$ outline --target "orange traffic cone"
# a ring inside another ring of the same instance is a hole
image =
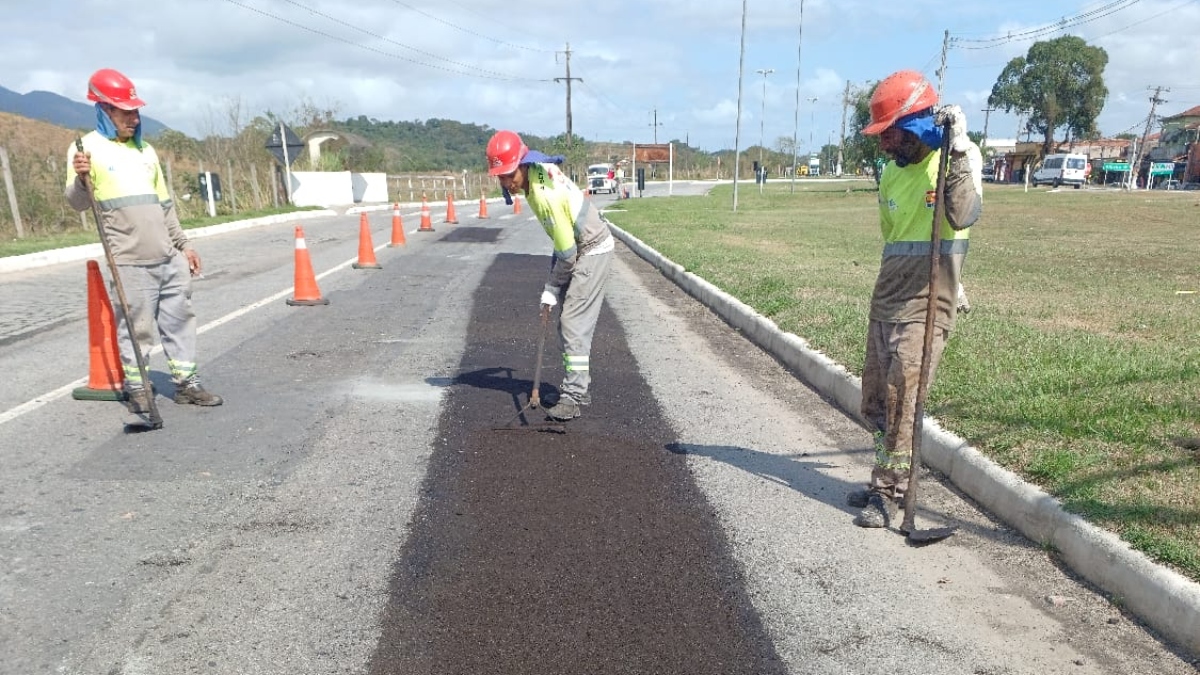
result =
[[[421,219],[420,226],[418,231],[423,232],[433,232],[434,230],[431,223],[431,215],[427,200],[424,193],[422,198]]]
[[[358,261],[351,266],[356,269],[381,269],[381,265],[377,262],[375,254],[371,235],[369,219],[366,213],[362,212],[360,216],[359,250],[358,257]]]
[[[446,223],[457,224],[454,202],[453,193],[447,193],[447,202]]]
[[[392,232],[389,247],[401,247],[406,245],[406,240],[403,227],[399,204],[395,202],[392,217]]]
[[[487,219],[488,217],[487,205],[485,197],[481,192],[480,201],[479,212],[476,218],[483,219]]]
[[[298,306],[328,305],[330,300],[321,297],[316,281],[309,253],[301,226],[297,225],[295,229],[295,262],[294,285],[294,297],[286,300],[287,305]]]
[[[123,400],[125,396],[123,389],[124,375],[117,344],[115,315],[97,262],[89,259],[86,266],[87,276],[89,358],[90,363],[88,385],[73,390],[72,397],[77,400]]]
[[[512,195],[513,201],[513,213],[518,214],[521,212],[520,201],[519,197],[516,195]]]

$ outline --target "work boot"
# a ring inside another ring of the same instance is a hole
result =
[[[557,402],[552,406],[546,409],[546,413],[549,418],[556,421],[567,421],[581,416],[581,410],[579,404],[570,396],[564,394],[560,396]]]
[[[884,528],[889,527],[897,512],[896,506],[892,501],[877,493],[872,493],[868,500],[866,505],[855,519],[854,524],[859,527],[866,528]]]
[[[193,377],[177,385],[174,396],[175,404],[191,404],[208,407],[220,405],[224,402],[222,398],[205,390],[197,379]]]
[[[873,493],[868,489],[861,489],[849,492],[846,497],[846,503],[849,507],[862,509],[867,506],[870,498]]]
[[[151,400],[152,390],[148,390],[142,386],[137,388],[127,388],[125,392],[126,394],[126,406],[130,413],[137,415],[145,415],[151,413]]]
[[[862,489],[849,492],[846,497],[846,501],[847,505],[853,508],[863,508],[867,506],[872,495],[877,494],[869,489]],[[884,498],[891,502],[898,508],[903,508],[903,501],[898,498],[894,499],[884,496]]]

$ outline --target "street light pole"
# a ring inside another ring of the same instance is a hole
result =
[[[738,173],[740,165],[740,127],[742,103],[742,88],[744,68],[745,36],[747,0],[743,0],[742,5],[741,30],[739,56],[737,113],[735,127],[735,145],[733,185],[733,199],[732,210],[736,212],[738,201]]]
[[[797,73],[795,103],[794,125],[792,142],[793,148],[793,158],[791,176],[791,192],[794,194],[798,160],[798,130],[801,95],[800,91],[803,24],[804,0],[800,0],[797,57]]]
[[[809,154],[810,162],[810,166],[814,148],[813,145],[813,130],[815,126],[815,104],[819,99],[816,97],[811,97],[806,99],[810,104],[810,141],[809,146],[810,150]]]
[[[765,140],[764,134],[765,128],[765,104],[767,76],[775,72],[774,69],[759,69],[755,72],[763,76],[762,99],[762,106],[760,118],[760,139],[759,168],[760,174],[755,178],[759,183],[761,195],[763,189],[763,182],[765,182],[765,173],[763,163],[763,152]]]

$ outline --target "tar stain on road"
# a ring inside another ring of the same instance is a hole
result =
[[[523,405],[530,390],[538,324],[534,301],[544,280],[546,258],[502,254],[490,268],[475,297],[466,350],[444,406],[439,437],[410,534],[395,571],[380,641],[370,667],[371,674],[437,675],[619,673],[714,675],[785,673],[775,651],[747,597],[716,520],[686,468],[686,458],[666,449],[677,440],[636,369],[614,315],[605,307],[593,346],[593,402],[564,434],[494,432]],[[542,392],[552,398],[562,374],[557,340],[552,334],[547,342]]]

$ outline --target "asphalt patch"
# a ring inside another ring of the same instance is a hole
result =
[[[434,675],[496,673],[643,673],[693,675],[781,674],[786,672],[748,597],[717,520],[688,472],[686,456],[668,450],[679,442],[633,362],[615,317],[605,306],[594,338],[592,401],[563,434],[516,434],[493,430],[517,413],[531,391],[539,323],[535,299],[544,281],[545,257],[500,255],[477,288],[464,356],[444,403],[438,438],[409,536],[399,556],[377,649],[369,665],[371,674]],[[562,373],[556,336],[549,336],[542,396],[553,401]]]
[[[478,227],[460,227],[452,230],[438,239],[438,242],[447,243],[492,243],[497,242],[502,231],[502,229]]]

